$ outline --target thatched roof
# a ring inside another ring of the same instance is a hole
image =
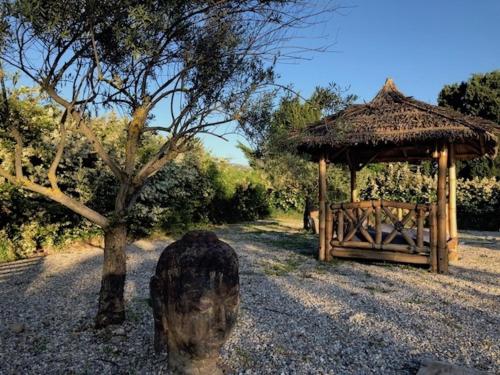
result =
[[[406,96],[398,91],[392,79],[387,79],[386,83],[370,103],[362,104],[355,104],[340,112],[310,125],[295,137],[299,142],[298,150],[312,155],[315,160],[321,153],[325,153],[331,162],[361,163],[383,161],[406,161],[415,162],[431,158],[437,144],[441,142],[451,142],[455,143],[456,157],[460,160],[467,160],[487,155],[493,158],[497,153],[498,143],[496,135],[500,130],[499,124],[477,117],[467,116],[448,108],[431,105]]]

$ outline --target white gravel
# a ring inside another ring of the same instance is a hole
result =
[[[462,259],[451,266],[451,275],[436,275],[419,268],[381,264],[376,265],[345,261],[321,264],[308,255],[315,247],[314,239],[290,227],[267,222],[216,228],[219,236],[235,248],[240,258],[240,273],[242,300],[240,317],[236,328],[223,350],[221,363],[228,373],[243,374],[415,374],[422,360],[429,358],[500,374],[500,233],[467,232],[460,252]],[[99,286],[103,250],[90,246],[45,257],[0,265],[0,374],[166,374],[166,357],[154,355],[152,346],[153,328],[151,311],[148,305],[148,284],[161,251],[168,241],[141,241],[129,246],[126,296],[129,320],[121,327],[98,331],[92,328]]]

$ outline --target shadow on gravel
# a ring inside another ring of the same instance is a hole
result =
[[[500,286],[500,280],[499,273],[495,273],[482,270],[474,269],[467,268],[463,266],[454,265],[450,267],[451,271],[451,276],[455,278],[470,282],[477,282],[478,277],[484,280],[483,283]]]
[[[476,247],[487,248],[485,249],[500,251],[500,242],[498,241],[475,240],[472,240],[464,239],[463,244],[463,245],[472,247]]]
[[[390,333],[381,331],[375,332],[364,329],[364,321],[376,314],[369,299],[359,303],[353,303],[356,298],[340,286],[328,285],[328,292],[324,294],[308,290],[309,295],[315,294],[315,298],[299,299],[296,295],[300,289],[317,289],[317,281],[309,279],[304,280],[292,275],[287,277],[256,275],[251,276],[242,275],[242,309],[252,323],[252,331],[243,336],[264,338],[256,341],[267,342],[266,346],[252,344],[244,337],[240,337],[236,351],[243,368],[261,367],[260,363],[267,363],[270,367],[266,373],[332,373],[352,374],[369,373],[415,374],[418,367],[417,356],[408,355],[414,349]],[[329,302],[341,307],[339,314],[327,314],[317,304]],[[412,358],[401,363],[391,364],[390,358],[383,358],[387,351],[391,352],[391,357]],[[285,289],[283,284],[288,284],[290,279],[294,280]],[[332,301],[332,293],[336,297]]]
[[[41,266],[43,262],[44,257],[33,257],[33,258],[5,263],[0,263],[0,285],[4,283],[8,283],[17,277],[24,279],[29,279],[30,275],[35,275],[38,273]]]
[[[248,224],[232,224],[227,228],[217,229],[216,232],[221,236],[227,235],[234,236],[234,232],[243,240],[250,240],[273,248],[277,251],[287,251],[292,253],[314,257],[316,254],[319,241],[318,236],[304,231],[298,231],[295,229],[287,231],[276,229],[278,223],[273,221],[269,223],[272,229],[258,229],[266,225],[264,221],[260,221],[256,224],[252,223]]]
[[[51,260],[46,257],[40,258],[35,262],[30,259],[23,261],[11,263],[9,267],[20,265],[21,272],[10,274],[1,287],[0,302],[0,319],[2,323],[0,329],[0,338],[5,357],[2,362],[3,370],[8,374],[23,373],[48,373],[67,357],[73,355],[71,348],[78,342],[78,338],[70,333],[74,326],[87,312],[87,300],[89,296],[94,303],[93,293],[95,293],[92,283],[79,283],[78,279],[84,275],[92,275],[96,273],[99,265],[96,255],[59,272],[49,268]],[[57,254],[61,258],[67,254]]]
[[[313,260],[317,247],[317,236],[295,231],[280,231],[272,221],[265,230],[257,228],[266,224],[259,221],[258,225],[234,225],[215,231],[236,249],[240,257],[241,307],[242,311],[237,331],[226,347],[241,369],[268,369],[259,373],[289,373],[306,374],[327,373],[352,374],[415,374],[423,356],[469,365],[469,355],[473,360],[472,366],[487,370],[495,367],[494,350],[489,350],[480,343],[489,340],[493,343],[497,340],[485,326],[495,326],[499,319],[487,310],[471,306],[467,299],[477,296],[478,290],[452,284],[454,278],[476,283],[475,275],[493,284],[498,282],[498,274],[453,266],[453,276],[433,275],[422,270],[405,269],[401,266],[368,265],[346,261],[337,261],[327,264]],[[57,373],[60,368],[66,373],[120,373],[139,371],[159,374],[158,367],[166,359],[155,357],[152,351],[152,317],[147,303],[149,278],[153,273],[163,244],[159,242],[157,247],[142,248],[136,244],[129,247],[127,321],[124,326],[126,337],[118,338],[108,331],[95,332],[91,327],[96,308],[101,276],[102,252],[94,249],[72,265],[59,271],[47,269],[47,258],[34,259],[0,266],[0,321],[6,325],[20,321],[26,325],[26,332],[19,335],[0,333],[0,363],[8,363],[7,373],[23,373],[31,366],[39,366],[36,373]],[[483,341],[462,348],[471,332],[483,332]],[[282,262],[286,267],[282,269],[271,269],[270,261]],[[436,298],[446,288],[454,288],[447,298]],[[436,349],[436,343],[447,348],[445,354]],[[482,293],[484,300],[496,297]],[[406,279],[405,271],[415,277]],[[307,265],[307,272],[301,270],[303,264]]]
[[[485,278],[495,284],[499,276],[492,273],[453,266],[453,276],[434,275],[423,269],[394,265],[371,265],[346,261],[335,261],[331,264],[317,263],[307,272],[301,272],[300,262],[311,262],[317,245],[304,234],[250,229],[246,225],[238,235],[228,233],[227,240],[236,248],[241,245],[242,269],[240,274],[243,318],[251,328],[242,325],[233,350],[232,358],[236,357],[240,364],[239,371],[268,365],[270,373],[310,373],[327,372],[353,374],[415,374],[423,358],[433,358],[489,371],[495,367],[495,352],[486,348],[496,341],[494,330],[485,328],[498,324],[498,317],[487,308],[472,305],[472,297],[494,301],[495,296],[452,282],[456,278],[476,283]],[[281,270],[260,268],[271,260],[290,266]],[[272,258],[276,250],[280,250],[286,259]],[[470,335],[477,332],[483,332],[480,340],[474,335],[476,342],[472,341]],[[286,264],[290,259],[299,264]],[[277,248],[269,252],[269,246]],[[320,277],[328,273],[328,278]]]
[[[84,297],[95,294],[94,283],[81,282],[80,278],[84,275],[96,275],[100,272],[101,255],[97,254],[81,262],[61,271],[49,269],[47,257],[41,257],[36,260],[28,260],[10,263],[11,267],[19,267],[19,271],[5,276],[1,299],[2,307],[0,314],[5,314],[5,318],[29,317],[29,325],[38,324],[43,317],[52,315],[56,316],[68,310],[69,304],[77,309]]]
[[[124,326],[126,336],[114,337],[113,328],[98,331],[93,329],[93,319],[96,313],[102,268],[102,249],[91,248],[71,254],[63,254],[11,263],[0,267],[0,312],[0,373],[87,373],[112,374],[147,369],[154,373],[158,372],[158,368],[152,369],[158,359],[153,356],[152,339],[153,332],[152,319],[147,301],[149,293],[149,278],[152,274],[157,261],[156,250],[150,251],[131,245],[127,251],[127,258],[134,258],[134,262],[129,262],[127,284],[129,291],[126,307],[127,320]],[[15,325],[23,325],[22,332],[17,333],[10,330]],[[61,260],[60,265],[54,260]],[[69,258],[65,265],[65,257]]]
[[[275,231],[251,231],[244,234],[251,235],[256,242],[277,248],[277,250],[283,251],[288,251],[297,254],[312,256],[316,256],[318,244],[318,240],[317,236],[305,233],[290,233]]]

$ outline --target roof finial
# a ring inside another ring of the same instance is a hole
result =
[[[383,86],[384,91],[397,91],[397,88],[392,78],[388,77],[385,82],[384,87]]]

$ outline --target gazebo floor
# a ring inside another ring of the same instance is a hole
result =
[[[431,264],[430,256],[419,254],[407,254],[394,252],[362,249],[350,248],[335,247],[329,252],[332,257],[357,259],[381,261],[427,265]]]

